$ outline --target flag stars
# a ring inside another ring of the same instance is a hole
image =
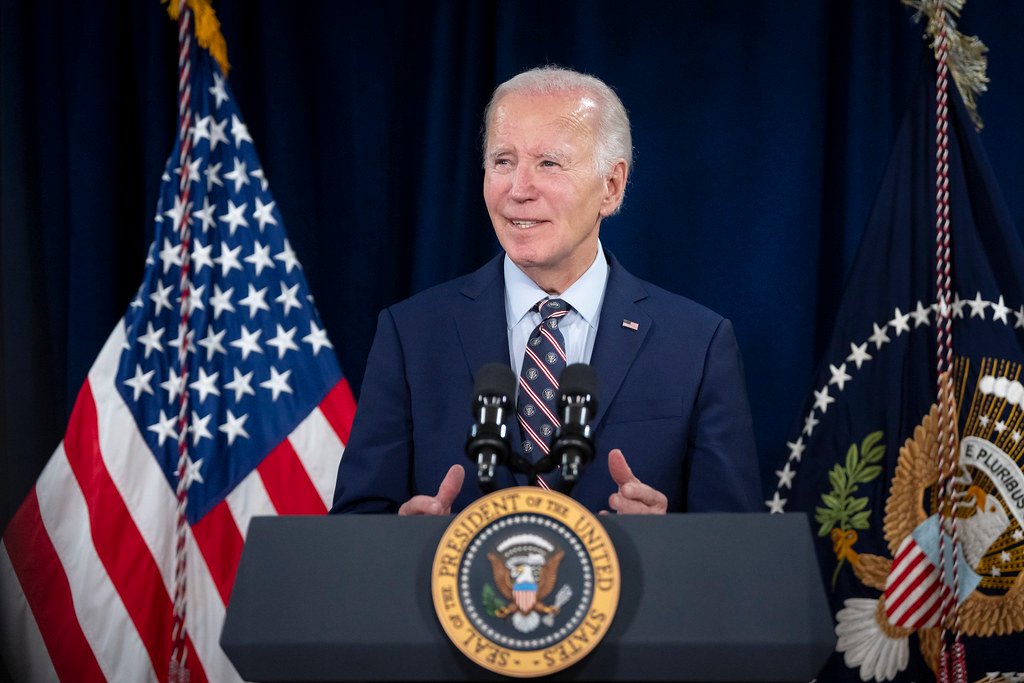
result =
[[[197,343],[206,350],[206,360],[211,361],[217,352],[221,353],[226,355],[226,350],[222,343],[222,340],[226,333],[226,329],[216,333],[211,325],[207,330],[207,335]]]
[[[1007,426],[1004,422],[1000,421],[996,421],[994,425],[994,429],[996,433],[1000,434],[1004,432],[1007,428]]]
[[[264,172],[261,167],[256,169],[250,172],[250,176],[260,181],[260,186],[262,191],[265,192],[269,189],[269,183],[265,176]]]
[[[212,440],[212,435],[208,428],[208,424],[212,418],[212,414],[208,415],[204,417],[200,417],[196,411],[191,411],[192,418],[191,423],[188,429],[193,437],[193,445],[197,445],[201,439],[206,438]]]
[[[963,308],[968,302],[960,298],[957,291],[954,295],[954,300],[952,303],[952,318],[963,318]]]
[[[835,398],[831,397],[828,390],[828,384],[819,390],[813,391],[814,399],[814,408],[821,411],[823,415],[826,413],[829,405],[835,402]]]
[[[250,283],[248,283],[248,295],[239,301],[240,305],[248,307],[250,318],[255,317],[257,310],[270,311],[270,308],[265,299],[267,288],[263,288],[258,290]]]
[[[1014,311],[1015,321],[1014,329],[1024,329],[1024,305],[1020,305],[1022,306],[1016,311]]]
[[[185,335],[188,351],[193,353],[195,352],[195,348],[193,340],[194,338],[194,331],[190,330]],[[180,351],[181,343],[181,339],[182,335],[180,325],[179,328],[179,333],[176,338],[168,342],[168,346],[179,349]]]
[[[231,302],[231,298],[234,292],[234,287],[229,288],[223,292],[218,285],[214,283],[214,292],[209,301],[210,305],[213,306],[214,314],[214,320],[218,319],[222,312],[226,311],[231,312],[235,312],[235,308]]]
[[[869,337],[869,341],[875,344],[876,350],[881,348],[885,343],[889,343],[890,339],[886,333],[886,328],[877,326],[874,322],[872,325],[874,330],[873,334]]]
[[[217,396],[221,395],[216,383],[220,373],[215,371],[212,375],[208,375],[203,367],[199,367],[199,378],[188,386],[199,394],[199,404],[203,403],[210,394]]]
[[[175,196],[173,208],[164,212],[164,216],[166,216],[172,220],[172,226],[176,232],[181,226],[183,216],[188,217],[189,224],[191,224],[190,216],[191,210],[191,202],[183,203],[181,196]]]
[[[894,318],[888,322],[888,325],[892,327],[896,336],[899,337],[904,331],[909,332],[910,330],[909,323],[910,313],[902,313],[899,307],[897,307],[894,314]]]
[[[184,375],[180,375],[172,370],[169,375],[167,380],[161,382],[160,387],[166,391],[168,395],[168,403],[173,403],[182,390],[184,386],[185,379]]]
[[[233,170],[224,174],[224,178],[234,182],[234,193],[239,193],[243,185],[248,185],[250,182],[247,171],[246,163],[235,156]]]
[[[266,342],[268,346],[272,346],[278,349],[279,359],[283,358],[286,352],[290,350],[298,351],[299,349],[293,340],[297,328],[292,328],[286,332],[280,324],[276,325],[277,332],[276,336]]]
[[[814,412],[813,410],[804,418],[804,425],[802,433],[808,435],[806,436],[811,436],[815,427],[819,424],[819,420],[814,417]]]
[[[169,239],[164,238],[163,243],[163,247],[159,253],[159,257],[163,264],[163,273],[166,274],[172,265],[179,267],[182,265],[182,260],[179,246],[171,243]]]
[[[221,252],[219,256],[213,259],[215,263],[220,264],[222,271],[222,276],[226,277],[232,269],[242,270],[242,266],[238,259],[238,255],[243,247],[240,244],[233,249],[229,249],[226,243],[221,242]]]
[[[188,170],[187,175],[190,182],[199,182],[199,168],[201,165],[203,160],[202,158],[198,158],[188,164]],[[174,168],[174,173],[176,177],[180,178],[182,171],[182,167]],[[177,222],[175,224],[177,227]]]
[[[867,353],[867,342],[860,345],[857,345],[853,343],[850,344],[851,352],[846,359],[847,361],[855,363],[858,370],[860,369],[863,363],[872,359],[871,355]]]
[[[210,129],[210,146],[211,152],[216,149],[218,143],[228,143],[228,139],[225,133],[225,129],[228,122],[226,118],[218,123],[216,120],[211,120]]]
[[[1015,444],[1020,442],[1022,437],[1022,433],[1017,430],[1014,430],[1011,434],[1011,438],[1014,442]]]
[[[238,118],[236,114],[231,114],[231,120],[232,124],[231,129],[231,133],[234,139],[236,149],[240,147],[242,142],[248,142],[251,144],[253,141],[247,130],[247,126]]]
[[[1024,531],[1020,528],[1016,528],[1013,533],[1012,536],[1015,541],[1020,541],[1024,540]]]
[[[244,426],[249,415],[243,414],[237,418],[229,408],[223,424],[219,426],[218,430],[226,434],[229,446],[233,445],[236,438],[240,437],[248,439],[249,435]]]
[[[161,448],[169,437],[173,441],[177,441],[177,434],[175,430],[176,417],[173,415],[169,417],[165,415],[165,412],[161,409],[159,412],[158,420],[155,424],[147,426],[147,430],[156,433],[158,440],[158,444]]]
[[[145,353],[144,357],[147,359],[152,351],[163,352],[163,346],[160,340],[164,333],[164,328],[155,330],[151,321],[147,321],[147,329],[146,334],[138,336],[137,341],[145,346]]]
[[[272,401],[276,402],[279,396],[282,392],[292,394],[293,392],[288,382],[292,371],[289,369],[280,374],[275,367],[270,366],[271,375],[270,379],[260,383],[260,387],[270,390],[272,394]]]
[[[218,73],[214,72],[213,75],[214,81],[214,85],[209,88],[208,92],[214,96],[215,100],[215,105],[217,109],[226,101],[230,99],[226,92],[224,85],[224,80]]]
[[[255,395],[255,391],[251,388],[251,382],[254,372],[252,371],[242,374],[237,367],[233,367],[233,377],[232,381],[225,384],[226,389],[235,393],[235,403],[237,403],[246,395]]]
[[[238,339],[231,341],[229,345],[239,349],[242,355],[242,359],[245,361],[250,353],[263,353],[262,349],[259,344],[258,340],[263,331],[260,329],[250,332],[246,326],[242,325],[240,331],[240,335]]]
[[[207,190],[208,192],[212,191],[213,184],[223,187],[224,185],[220,175],[220,171],[222,167],[222,161],[215,164],[208,164],[206,168],[203,172],[207,179]]]
[[[990,569],[990,575],[993,577],[997,577],[1001,576],[1002,573],[998,566],[992,566]]]
[[[326,331],[318,327],[315,321],[310,321],[310,333],[301,339],[312,346],[313,355],[317,356],[321,348],[326,347],[332,349],[334,348],[330,341],[328,340]]]
[[[213,268],[213,261],[211,257],[212,244],[204,245],[198,239],[194,239],[193,243],[194,245],[191,257],[191,261],[196,275],[202,272],[203,267]]]
[[[202,230],[204,234],[211,228],[215,227],[216,221],[212,214],[216,211],[216,204],[211,204],[209,200],[209,195],[203,196],[203,208],[192,211],[192,216],[200,221]]]
[[[1004,564],[1010,563],[1012,558],[1009,552],[1004,550],[1000,554],[1000,561]]]
[[[244,261],[254,266],[256,277],[260,276],[264,268],[272,268],[276,267],[270,257],[270,246],[261,244],[258,242],[254,242],[253,247],[253,253],[245,258]]]
[[[846,382],[851,380],[853,378],[846,371],[846,363],[843,363],[838,367],[829,363],[829,368],[831,376],[829,383],[837,385],[839,392],[843,391]]]
[[[290,274],[293,267],[300,267],[298,261],[298,260],[287,239],[284,242],[284,246],[282,251],[274,256],[275,259],[281,261],[285,264],[286,273]]]
[[[786,444],[790,451],[788,460],[799,462],[802,460],[802,455],[806,448],[803,442],[803,437],[801,436],[794,442],[788,442]]]
[[[1005,324],[1009,324],[1007,317],[1010,310],[1004,303],[1004,297],[1000,295],[997,303],[991,303],[993,314],[992,320],[995,321],[1000,320]]]
[[[917,301],[915,310],[910,313],[910,315],[913,319],[914,323],[914,330],[921,326],[930,324],[931,307],[924,307],[921,301]]]
[[[255,200],[255,208],[252,215],[253,219],[258,222],[261,233],[263,232],[267,224],[274,225],[278,225],[276,218],[271,214],[276,204],[273,200],[265,205],[258,196]]]
[[[991,422],[991,418],[987,415],[981,415],[979,418],[979,422],[983,427],[987,428]]]
[[[200,471],[203,464],[203,459],[201,458],[193,462],[190,457],[186,456],[186,465],[184,486],[187,490],[194,483],[204,484]]]
[[[275,303],[281,304],[284,308],[284,314],[286,317],[292,308],[302,309],[302,305],[298,302],[297,293],[300,285],[297,283],[290,288],[282,281],[280,284],[281,292],[279,296],[274,299]]]
[[[779,492],[775,491],[771,500],[764,501],[769,510],[769,514],[783,514],[785,511],[785,505],[788,499],[781,498]]]
[[[171,309],[170,297],[170,293],[173,289],[173,285],[163,286],[162,280],[157,283],[154,292],[150,294],[149,298],[154,302],[155,306],[154,315],[158,317],[163,308]]]
[[[982,300],[980,292],[977,292],[975,299],[966,302],[971,309],[970,318],[981,317],[984,321],[985,317],[985,310],[989,305],[989,301]]]
[[[205,298],[204,294],[206,286],[205,284],[190,289],[187,299],[188,299],[189,311],[205,310]],[[176,300],[181,304],[183,297],[179,296]]]
[[[228,224],[229,234],[233,237],[238,227],[243,227],[248,228],[249,224],[244,214],[247,208],[247,202],[244,202],[239,205],[235,205],[233,201],[228,199],[228,209],[226,213],[218,217],[220,221]]]
[[[194,115],[194,125],[192,129],[193,143],[194,146],[198,145],[199,141],[203,139],[210,139],[209,125],[212,118],[211,116],[200,117],[198,113]]]
[[[138,401],[142,393],[155,394],[150,384],[152,378],[155,373],[155,369],[144,373],[141,368],[141,365],[137,364],[134,377],[125,380],[123,383],[133,390],[133,400]]]
[[[792,488],[792,481],[796,474],[796,470],[791,469],[789,462],[787,460],[782,470],[777,470],[775,473],[779,479],[778,488]]]

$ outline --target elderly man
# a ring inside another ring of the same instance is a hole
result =
[[[557,417],[554,413],[558,371],[567,363],[586,362],[596,370],[601,387],[601,404],[593,420],[596,454],[571,495],[590,509],[630,513],[663,513],[667,511],[752,511],[758,509],[760,486],[740,357],[730,322],[706,308],[633,277],[600,244],[599,233],[602,220],[620,210],[633,156],[629,121],[620,99],[601,80],[569,70],[547,67],[522,73],[496,88],[485,114],[484,199],[503,253],[475,273],[421,293],[381,312],[351,437],[340,465],[333,512],[395,512],[402,514],[446,514],[459,511],[480,494],[475,482],[464,482],[464,439],[471,420],[469,405],[475,372],[490,362],[508,362],[520,378],[516,418],[510,426],[512,445],[534,462],[546,452]],[[527,484],[523,476],[500,472],[499,487]]]

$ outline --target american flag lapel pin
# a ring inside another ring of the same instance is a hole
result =
[[[636,332],[639,328],[639,324],[636,322],[624,319],[622,322],[622,327],[627,328]]]

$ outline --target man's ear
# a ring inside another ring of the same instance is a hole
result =
[[[603,198],[600,213],[604,218],[617,212],[622,203],[628,175],[628,168],[625,160],[619,159],[612,167],[610,171],[605,177],[605,193]]]

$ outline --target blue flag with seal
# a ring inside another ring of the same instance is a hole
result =
[[[979,138],[955,89],[950,89],[949,162],[952,245],[952,306],[957,465],[951,497],[956,513],[960,544],[957,591],[945,591],[936,581],[939,552],[936,513],[938,496],[935,241],[935,70],[929,54],[894,147],[841,304],[832,337],[778,470],[774,493],[766,503],[772,513],[804,511],[811,517],[823,576],[835,618],[836,652],[817,680],[934,681],[941,643],[939,621],[942,600],[957,600],[970,681],[1024,680],[1024,635],[1024,287],[1024,248],[1004,205]]]

